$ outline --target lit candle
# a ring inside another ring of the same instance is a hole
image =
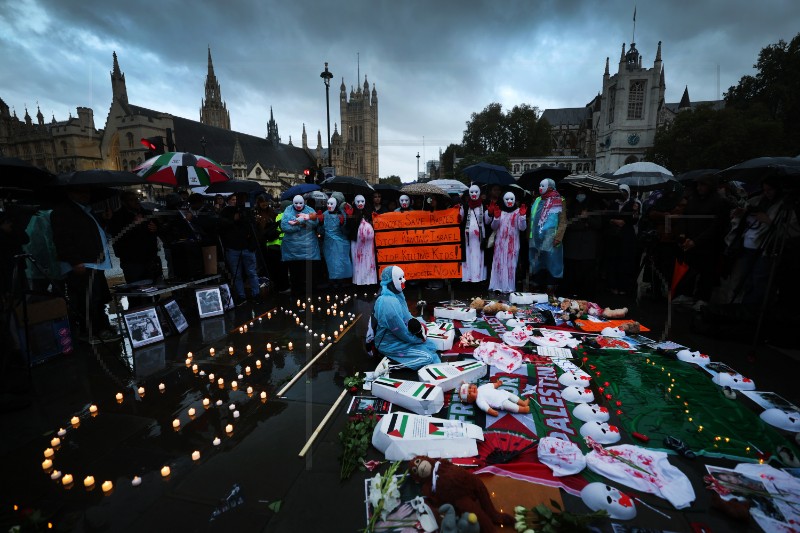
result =
[[[301,304],[301,302],[298,298],[296,306],[297,304],[298,308]]]
[[[191,351],[187,353],[187,357],[190,359],[194,358],[193,357],[193,353]]]
[[[54,450],[51,448],[46,448],[44,451],[44,458],[48,459],[53,457],[54,453]]]
[[[143,397],[145,394],[145,388],[143,387],[139,387],[137,392],[138,392],[139,395]]]
[[[72,425],[75,427],[76,427],[80,424],[80,420],[77,416],[73,416],[70,421],[71,425]]]
[[[246,366],[245,369],[245,373],[248,375],[252,374],[251,373],[251,368],[250,366]]]
[[[290,341],[288,344],[288,348],[289,350],[293,350],[293,343]]]
[[[239,418],[240,414],[238,410],[237,410],[233,412],[233,417],[235,418]]]
[[[239,327],[239,332],[240,334],[244,332],[244,328],[243,327]]]
[[[42,468],[44,471],[48,471],[52,468],[53,464],[51,459],[45,459],[42,463]]]
[[[113,483],[110,481],[104,481],[101,486],[102,491],[105,493],[109,493],[113,488]]]
[[[65,474],[62,479],[62,483],[64,486],[68,486],[72,484],[73,482],[73,476],[70,474]]]
[[[210,382],[213,382],[215,378],[215,377],[214,373],[209,373],[208,377]]]
[[[246,345],[246,349],[247,353],[249,353],[253,350],[252,349],[251,345],[247,344],[249,345]]]
[[[89,412],[94,415],[95,414],[97,414],[98,410],[98,409],[96,405],[92,404],[89,408]]]
[[[242,374],[238,374],[238,379],[241,379],[239,380],[243,379],[244,376]]]
[[[209,398],[204,398],[202,402],[203,406],[207,408],[210,404],[210,402]]]
[[[199,451],[193,451],[192,456],[191,454],[192,460],[197,461],[200,459],[200,455],[201,456]]]
[[[321,340],[325,342],[326,336],[324,333],[320,335]]]
[[[120,403],[123,401],[123,395],[121,392],[117,392],[115,396],[117,402]]]
[[[340,317],[344,317],[344,311],[340,311]]]
[[[62,474],[61,471],[55,470],[50,474],[50,478],[53,480],[57,480],[60,479]]]
[[[53,448],[57,448],[60,444],[61,442],[60,438],[56,437],[52,438],[50,443]]]
[[[223,386],[224,384],[224,378],[219,378],[217,382],[219,386]]]
[[[326,311],[326,314],[329,315],[331,314],[331,311],[329,307]]]
[[[217,400],[215,404],[217,406],[221,406],[223,402],[221,401],[223,400]]]
[[[193,374],[194,373],[198,373],[199,368],[197,364],[193,364],[192,367]]]
[[[246,391],[248,395],[249,396],[253,394],[253,390],[252,386],[248,386],[246,390]]]
[[[178,429],[180,426],[180,420],[178,419],[174,419],[172,423],[172,425],[174,429]]]
[[[230,346],[228,349],[229,354],[232,355],[234,354],[234,350],[233,346]]]
[[[327,295],[326,297],[326,301],[329,302],[330,302],[330,295]]]
[[[140,485],[141,485],[142,479],[138,476],[134,476],[134,477],[131,482],[131,484],[132,486],[137,487]]]
[[[300,322],[300,317],[297,317],[296,320],[296,324],[298,324],[299,326]]]
[[[170,475],[171,471],[169,466],[163,466],[160,472],[161,472],[162,477],[166,478],[167,477]]]
[[[221,442],[220,438],[216,437],[212,442],[213,445],[215,446],[219,446]]]
[[[270,319],[272,318],[271,312],[268,312],[267,314],[267,318]]]
[[[196,413],[195,407],[194,409],[193,407],[188,409],[188,414],[190,417],[194,417]]]
[[[306,343],[306,347],[310,347],[312,345],[310,343]]]
[[[213,347],[209,349],[209,353],[211,357],[215,356],[215,350]]]
[[[186,358],[185,361],[185,365],[186,367],[190,367],[192,364],[192,360],[190,358]]]
[[[233,403],[229,405],[229,409],[230,411],[234,411],[236,409],[236,405]]]
[[[66,431],[64,428],[60,428],[57,434],[59,437],[63,437],[66,435]]]
[[[231,434],[233,431],[233,426],[232,424],[228,424],[227,426],[226,424],[225,430],[227,434]]]
[[[267,398],[267,393],[264,391],[263,390],[260,394],[260,398],[263,400],[266,400]]]
[[[90,476],[86,476],[83,482],[85,487],[89,488],[95,485],[95,480],[93,476],[89,475]]]
[[[267,351],[272,351],[272,347],[271,343],[267,343],[267,347],[266,345]]]
[[[344,327],[343,325],[340,325],[339,328],[340,331],[343,331]]]
[[[256,363],[256,367],[260,369],[262,364],[260,360],[256,360],[255,365]]]
[[[339,332],[338,331],[334,331],[334,338],[337,338],[338,339]]]
[[[313,311],[314,313],[314,305],[311,305],[310,309],[312,313]]]
[[[231,388],[235,390],[238,386],[238,384],[236,380],[233,380],[231,383]]]
[[[158,388],[160,392],[164,392],[165,390],[165,384],[163,383],[159,383]]]

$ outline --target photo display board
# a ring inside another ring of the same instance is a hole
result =
[[[463,259],[460,224],[458,220],[459,210],[457,207],[436,211],[411,211],[403,213],[395,212],[373,215],[378,274],[387,266],[396,265],[403,269],[406,279],[441,279],[462,277],[461,266]]]

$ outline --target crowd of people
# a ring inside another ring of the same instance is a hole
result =
[[[156,212],[144,208],[137,192],[123,192],[117,209],[98,213],[92,211],[92,189],[70,188],[64,201],[49,210],[38,210],[20,228],[4,213],[0,230],[4,291],[8,295],[16,257],[24,251],[37,261],[26,268],[31,288],[59,287],[72,297],[79,337],[104,340],[118,339],[103,309],[111,297],[105,273],[111,266],[111,250],[119,260],[126,284],[195,275],[207,248],[223,261],[236,304],[261,301],[265,279],[275,293],[301,295],[320,289],[378,285],[381,273],[377,271],[373,217],[385,213],[458,208],[462,240],[462,283],[475,284],[498,295],[522,289],[594,300],[600,288],[619,294],[632,294],[644,285],[656,296],[674,296],[673,302],[702,307],[712,300],[753,304],[763,301],[778,250],[785,259],[779,266],[775,283],[785,295],[793,292],[780,283],[797,263],[799,230],[794,196],[786,194],[777,178],[764,179],[760,194],[749,195],[736,183],[718,184],[712,175],[687,186],[671,181],[659,190],[642,193],[622,184],[614,194],[601,194],[560,186],[551,179],[542,180],[535,192],[516,187],[471,185],[463,194],[449,196],[405,194],[389,197],[380,191],[348,197],[341,193],[298,196],[278,203],[270,197],[241,194],[211,197],[185,192],[169,194]],[[683,265],[682,280],[673,279],[676,263]],[[427,288],[442,288],[441,280],[431,280]],[[162,266],[159,241],[167,264]]]

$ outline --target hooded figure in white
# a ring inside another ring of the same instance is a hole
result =
[[[352,268],[350,254],[350,242],[346,235],[344,209],[344,196],[339,192],[334,192],[327,202],[327,210],[322,216],[321,232],[323,236],[322,249],[328,271],[328,276],[332,283],[336,284],[345,280],[349,281],[352,276]]]
[[[377,283],[377,272],[374,239],[374,229],[372,225],[372,216],[371,209],[367,207],[365,198],[361,195],[354,197],[355,210],[346,206],[345,211],[348,217],[348,228],[350,240],[350,250],[352,266],[352,284],[357,285],[372,285]]]
[[[409,330],[408,324],[413,318],[408,308],[403,292],[405,284],[405,276],[403,270],[397,266],[388,266],[381,273],[381,292],[374,305],[374,312],[377,323],[374,340],[375,346],[380,354],[415,371],[426,365],[441,362],[432,341],[425,340],[413,334]]]
[[[460,214],[463,225],[464,245],[464,254],[465,260],[462,264],[462,281],[469,282],[483,282],[487,276],[487,270],[484,260],[484,251],[483,244],[487,236],[487,226],[490,221],[488,213],[480,198],[481,191],[478,185],[473,184],[469,189],[469,195],[466,205],[461,206]]]
[[[318,223],[316,212],[310,206],[306,205],[304,198],[297,194],[293,199],[292,204],[285,208],[281,222],[281,229],[284,233],[282,244],[282,261],[290,261],[319,260],[321,256],[316,231]]]
[[[520,232],[525,230],[527,226],[527,207],[523,204],[520,208],[516,208],[516,201],[514,193],[508,192],[504,194],[502,206],[493,205],[491,228],[496,230],[493,261],[489,289],[506,293],[514,292],[516,281],[516,270],[520,245]]]

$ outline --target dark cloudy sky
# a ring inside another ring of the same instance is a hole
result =
[[[207,45],[211,46],[215,69],[235,130],[265,137],[271,105],[283,141],[299,145],[304,122],[314,147],[318,129],[325,138],[325,90],[319,75],[326,60],[333,72],[331,122],[339,122],[338,89],[343,78],[348,90],[366,77],[376,84],[379,101],[380,176],[398,174],[407,182],[415,176],[418,151],[423,161],[437,157],[439,149],[461,141],[467,119],[493,101],[508,109],[522,102],[543,109],[584,106],[600,91],[606,56],[614,74],[622,46],[632,40],[634,6],[637,10],[635,39],[645,65],[652,66],[658,40],[662,42],[668,102],[678,102],[686,84],[693,101],[716,99],[742,76],[752,73],[760,49],[781,39],[788,41],[800,31],[800,3],[796,0],[559,0],[459,0],[372,0],[314,1],[226,0],[222,1],[0,0],[0,97],[22,117],[26,104],[33,117],[38,103],[47,120],[62,120],[79,105],[94,108],[96,127],[103,128],[111,99],[110,74],[113,50],[117,52],[132,104],[198,120],[206,73]],[[357,80],[357,53],[360,57],[361,80]]]

